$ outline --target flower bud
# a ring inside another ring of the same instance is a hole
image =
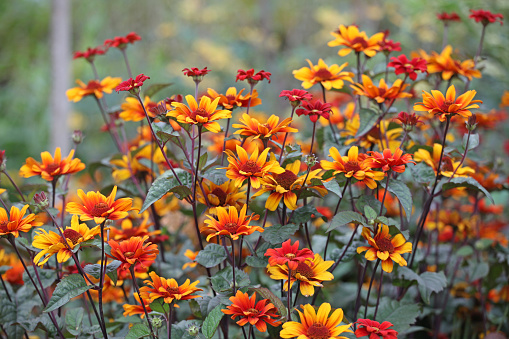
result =
[[[199,334],[199,330],[200,330],[199,326],[193,325],[191,325],[191,326],[187,328],[187,333],[192,336],[193,336],[193,337],[198,335]]]
[[[5,154],[5,150],[1,150],[0,153],[0,171],[4,171],[6,167],[6,161]]]
[[[83,142],[84,137],[82,131],[80,130],[75,130],[72,135],[72,139],[75,144],[78,145]]]
[[[476,114],[472,114],[468,119],[466,123],[466,128],[471,132],[475,130],[477,126],[476,119]]]
[[[46,192],[42,192],[38,194],[35,194],[34,199],[34,201],[37,207],[41,209],[47,209],[45,208],[49,207],[49,201],[45,193]]]
[[[162,327],[163,323],[162,319],[159,317],[153,317],[151,320],[153,327],[157,329]]]
[[[313,154],[306,156],[305,161],[306,165],[311,168],[312,167],[316,164],[318,163],[318,158]]]

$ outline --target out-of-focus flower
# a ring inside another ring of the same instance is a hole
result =
[[[69,101],[78,102],[84,97],[92,95],[99,99],[103,97],[104,93],[110,94],[122,81],[119,77],[114,78],[109,76],[100,81],[96,80],[90,80],[87,85],[80,80],[76,80],[76,82],[79,86],[67,90],[66,93]]]
[[[182,270],[184,270],[187,268],[193,268],[197,266],[199,264],[195,261],[197,254],[198,256],[199,251],[196,251],[196,252],[189,249],[187,249],[184,254],[187,258],[191,260],[191,262],[188,262],[183,265]]]
[[[337,46],[344,46],[338,52],[339,56],[345,56],[353,51],[357,53],[363,52],[366,56],[371,57],[375,56],[380,49],[379,42],[383,40],[385,34],[381,32],[375,34],[369,38],[364,31],[359,32],[358,27],[353,25],[348,26],[340,25],[337,31],[331,32],[331,35],[336,39],[329,42],[328,46],[332,47]]]
[[[23,273],[25,272],[23,265],[15,253],[4,254],[6,253],[2,248],[0,251],[0,266],[11,266],[11,268],[5,271],[5,273],[1,275],[3,279],[13,285],[24,285],[23,277]]]
[[[182,71],[186,76],[190,77],[196,82],[200,82],[203,80],[204,76],[208,74],[211,70],[208,70],[207,67],[200,69],[196,67],[192,67],[191,69],[185,67]]]
[[[293,89],[291,90],[284,90],[280,93],[279,97],[286,97],[290,102],[293,107],[296,107],[300,105],[301,101],[307,100],[311,100],[312,99],[312,95],[306,91],[305,90],[297,89]]]
[[[460,165],[460,161],[455,161],[447,155],[443,155],[442,159],[442,163],[440,167],[440,175],[447,177],[451,177],[456,169],[455,177],[464,177],[469,176],[475,172],[472,168],[465,166],[457,167]],[[434,143],[432,154],[424,148],[417,150],[414,154],[414,159],[417,163],[422,161],[432,168],[436,174],[438,168],[438,164],[440,159],[440,155],[442,151],[442,145],[439,143]]]
[[[310,249],[306,248],[299,250],[299,241],[296,241],[292,246],[291,239],[286,240],[288,241],[283,242],[281,248],[268,248],[264,255],[265,256],[269,257],[269,265],[273,266],[278,265],[283,265],[287,264],[289,268],[293,270],[297,269],[299,262],[304,262],[307,258],[311,259],[314,258],[314,253]]]
[[[150,301],[150,303],[157,299],[162,298],[166,304],[171,304],[175,299],[176,301],[193,299],[201,296],[193,294],[203,290],[195,286],[201,281],[196,281],[191,284],[189,278],[180,286],[175,279],[167,279],[159,276],[154,272],[150,272],[150,277],[153,281],[145,280],[144,283],[149,286],[144,286],[140,288],[140,294],[142,299]],[[174,306],[178,308],[178,305]]]
[[[249,84],[254,85],[260,81],[264,80],[262,79],[267,79],[268,83],[272,82],[270,78],[272,74],[263,70],[260,71],[255,74],[254,69],[250,69],[246,71],[241,69],[239,69],[236,78],[236,82],[240,80],[241,81],[247,80]]]
[[[252,94],[242,95],[245,89],[241,89],[237,94],[237,89],[234,87],[229,87],[224,95],[217,93],[214,89],[208,88],[207,92],[207,96],[214,100],[219,97],[218,105],[222,106],[225,109],[232,110],[238,107],[252,107],[260,105],[262,102],[260,98],[258,98],[258,93],[256,89],[253,90]]]
[[[445,97],[440,91],[436,90],[431,91],[431,94],[423,90],[423,102],[419,102],[415,103],[413,109],[416,111],[428,111],[430,114],[439,115],[440,121],[445,121],[447,116],[452,117],[450,116],[459,115],[466,118],[472,115],[470,109],[480,107],[476,104],[483,102],[480,100],[472,100],[476,94],[475,90],[468,91],[456,98],[456,91],[454,85],[451,85],[448,89]]]
[[[133,224],[133,219],[130,217],[122,220],[120,227],[110,227],[110,238],[116,241],[127,240],[133,237],[154,236],[160,234],[161,232],[160,230],[150,231],[147,229],[154,224],[148,222],[149,215],[147,213],[141,221],[136,223],[136,225]]]
[[[398,120],[399,120],[404,127],[407,128],[407,126],[411,127],[410,130],[415,126],[420,123],[422,124],[425,123],[419,119],[421,118],[414,113],[411,114],[401,111],[396,118],[393,119]]]
[[[192,95],[187,95],[186,100],[188,104],[174,102],[172,105],[175,109],[167,113],[167,116],[176,118],[179,123],[186,124],[191,124],[201,126],[214,133],[220,132],[221,128],[217,120],[231,118],[232,111],[226,110],[216,110],[219,102],[219,97],[211,101],[210,97],[204,96],[201,97],[199,105],[198,104]]]
[[[232,315],[230,319],[241,318],[236,322],[239,326],[243,326],[247,324],[253,325],[261,332],[267,332],[267,323],[275,327],[279,326],[280,323],[275,320],[279,317],[276,307],[266,299],[256,302],[256,291],[250,298],[248,294],[238,290],[235,296],[230,297],[229,299],[233,304],[222,310],[222,312],[228,315]]]
[[[246,191],[236,186],[234,180],[228,180],[221,185],[217,185],[205,178],[202,183],[203,189],[203,193],[201,190],[197,190],[197,200],[201,203],[206,205],[206,201],[203,195],[204,192],[208,201],[211,206],[207,212],[211,214],[216,214],[216,207],[223,207],[234,206],[238,211],[245,202],[246,196]]]
[[[401,51],[401,43],[399,42],[395,42],[392,40],[387,39],[388,35],[388,31],[387,31],[383,33],[385,34],[384,35],[383,39],[378,42],[379,48],[380,46],[380,51],[387,55],[395,51]]]
[[[141,319],[144,319],[145,315],[145,312],[140,300],[140,299],[137,293],[136,293],[134,294],[133,294],[138,304],[132,305],[128,304],[124,304],[123,307],[124,311],[123,316],[125,317],[129,316],[140,315]],[[152,311],[150,307],[150,303],[145,300],[143,300],[147,313],[149,313]]]
[[[382,153],[371,151],[367,152],[370,156],[368,159],[370,168],[381,169],[385,172],[392,171],[402,173],[405,171],[405,165],[409,163],[415,163],[412,159],[412,154],[403,154],[403,151],[399,148],[397,148],[394,153],[394,155],[390,149],[384,149]]]
[[[447,45],[440,54],[434,52],[430,55],[423,51],[421,49],[418,54],[414,53],[410,53],[412,57],[420,57],[426,60],[427,64],[427,70],[429,74],[437,73],[441,73],[443,80],[449,80],[452,76],[459,75],[465,76],[471,81],[473,77],[477,78],[481,78],[481,72],[477,69],[475,69],[475,63],[471,58],[463,61],[457,60],[451,57],[453,50],[451,46]]]
[[[446,26],[449,22],[450,22],[457,21],[455,22],[459,22],[462,20],[456,12],[446,13],[448,12],[443,12],[441,13],[437,13],[437,18],[442,21],[443,21]]]
[[[12,234],[16,239],[19,235],[19,232],[27,232],[33,227],[41,226],[42,222],[35,221],[35,214],[30,214],[24,217],[29,205],[24,205],[20,211],[16,206],[11,206],[9,216],[7,215],[7,211],[3,208],[0,207],[0,236],[5,235]]]
[[[138,178],[144,178],[154,172],[155,175],[159,175],[158,170],[161,171],[165,170],[167,165],[165,158],[160,149],[155,144],[149,143],[137,149],[131,149],[131,151],[121,157],[110,160],[110,162],[113,166],[112,176],[115,182],[120,182],[131,178],[132,174]],[[153,168],[149,165],[152,161]]]
[[[47,181],[53,181],[61,175],[73,174],[85,169],[85,164],[82,163],[80,159],[76,158],[73,159],[74,154],[74,150],[71,150],[68,156],[63,160],[61,156],[61,150],[58,146],[55,151],[54,157],[47,151],[41,153],[41,157],[42,163],[30,157],[26,159],[26,163],[20,168],[19,175],[26,178],[34,176],[40,176]]]
[[[132,210],[132,198],[121,198],[115,201],[115,198],[117,190],[117,186],[114,186],[113,190],[107,198],[99,192],[90,191],[85,194],[83,190],[79,189],[77,193],[83,204],[79,204],[74,202],[69,202],[66,207],[66,211],[71,214],[79,214],[82,221],[93,220],[98,224],[99,224],[106,220],[116,220],[124,218],[128,216],[128,211]]]
[[[365,336],[369,337],[369,339],[397,339],[398,332],[393,329],[388,328],[394,325],[386,320],[380,324],[379,322],[368,319],[358,319],[357,322],[359,326],[355,332],[357,338]]]
[[[485,26],[491,23],[499,22],[502,26],[503,24],[503,15],[499,13],[496,14],[486,10],[481,9],[477,10],[472,10],[471,8],[470,13],[471,11],[469,18],[473,18],[476,22],[480,22]]]
[[[97,55],[104,55],[106,51],[105,50],[103,46],[99,46],[94,48],[88,47],[86,51],[82,52],[83,51],[76,51],[74,54],[73,59],[83,58],[90,62],[94,62],[93,61]]]
[[[296,112],[298,116],[305,115],[310,118],[311,122],[315,123],[321,117],[326,118],[324,119],[329,119],[332,105],[328,103],[324,103],[319,100],[313,102],[305,101],[301,103],[301,108],[297,109]]]
[[[292,71],[294,77],[298,80],[303,81],[302,86],[303,88],[308,89],[314,85],[319,83],[322,84],[325,89],[330,90],[331,88],[342,89],[345,81],[353,82],[352,78],[354,74],[350,72],[345,72],[341,71],[349,64],[345,63],[340,66],[333,64],[330,67],[320,58],[317,65],[313,65],[309,59],[306,59],[310,67],[302,67],[301,69]]]
[[[300,322],[290,321],[283,323],[283,329],[280,333],[281,338],[315,339],[329,339],[333,338],[344,339],[347,338],[339,335],[345,332],[354,332],[350,330],[351,324],[338,326],[343,320],[343,310],[340,308],[336,309],[331,315],[330,313],[332,309],[330,303],[322,303],[316,312],[314,305],[309,304],[302,306],[303,312],[297,310],[300,318]]]
[[[126,97],[125,102],[121,104],[121,111],[119,117],[126,121],[133,121],[135,122],[144,120],[146,117],[142,106],[137,98],[130,97]],[[157,106],[157,103],[152,101],[148,96],[145,96],[143,103],[147,112],[150,117],[155,117],[156,115],[150,110]]]
[[[208,234],[206,240],[209,241],[212,237],[222,235],[229,236],[232,240],[236,240],[243,235],[249,235],[256,231],[263,232],[264,230],[262,227],[249,225],[252,220],[257,220],[259,216],[252,214],[248,217],[246,214],[247,205],[244,205],[240,211],[240,212],[233,206],[229,206],[228,209],[221,207],[216,207],[217,219],[213,216],[207,215],[209,219],[204,221],[206,225],[201,230],[201,232],[210,230],[216,232],[214,233]]]
[[[139,92],[139,89],[147,79],[151,78],[143,74],[139,74],[134,80],[131,77],[127,80],[120,83],[115,89],[116,92],[123,91],[135,92]]]
[[[376,101],[379,104],[390,101],[396,100],[394,99],[411,97],[412,95],[410,93],[402,92],[410,85],[404,84],[402,80],[398,79],[393,83],[391,87],[388,86],[383,78],[380,81],[378,87],[374,85],[370,77],[366,75],[362,75],[362,84],[358,83],[351,85],[351,87],[354,91],[353,94],[365,96]]]
[[[369,188],[374,189],[377,187],[376,180],[382,180],[385,176],[383,172],[373,171],[370,166],[370,160],[366,161],[368,157],[365,153],[358,154],[358,146],[354,146],[349,149],[347,156],[341,156],[338,150],[334,147],[331,147],[329,156],[333,158],[332,162],[323,159],[320,163],[321,167],[325,170],[334,170],[333,175],[344,173],[347,178],[354,178],[365,183]]]
[[[292,122],[292,118],[287,118],[279,123],[279,117],[275,115],[270,116],[266,123],[261,123],[256,119],[245,113],[244,113],[240,119],[241,124],[233,124],[232,127],[240,129],[233,134],[239,134],[243,137],[253,137],[254,140],[259,138],[263,140],[276,138],[277,133],[281,133],[298,132],[298,130],[289,126]]]
[[[128,44],[132,44],[136,41],[142,40],[140,36],[134,32],[131,32],[124,37],[118,37],[118,36],[112,39],[109,39],[105,40],[104,44],[107,48],[114,47],[120,49],[124,49],[126,48]]]
[[[91,229],[84,223],[79,223],[78,215],[73,215],[71,222],[71,226],[66,228],[65,230],[61,230],[68,245],[66,245],[62,236],[52,231],[47,232],[46,230],[42,229],[35,230],[36,234],[33,239],[32,246],[42,250],[34,257],[34,263],[40,266],[43,266],[51,256],[57,254],[57,261],[61,263],[66,262],[72,255],[72,251],[78,244],[91,239],[100,233],[100,226],[97,226]]]
[[[124,270],[128,269],[133,265],[140,263],[142,267],[149,267],[155,260],[159,252],[157,245],[147,242],[149,236],[145,236],[141,237],[134,237],[118,242],[114,240],[110,240],[108,243],[111,248],[111,255],[107,254],[108,257],[118,260],[122,262],[120,269]]]
[[[425,60],[421,58],[414,58],[410,60],[403,54],[398,57],[392,57],[391,61],[388,65],[388,67],[394,67],[396,75],[404,73],[408,75],[411,80],[416,80],[417,76],[416,71],[427,72],[427,64]]]

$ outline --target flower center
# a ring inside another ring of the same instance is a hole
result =
[[[389,238],[383,238],[375,240],[376,244],[378,247],[380,251],[386,251],[390,253],[390,254],[394,253],[394,246],[390,240]]]
[[[245,311],[245,314],[248,316],[256,316],[260,313],[259,312],[258,310],[253,308],[249,308],[249,309]]]
[[[67,240],[68,239],[71,240],[72,244],[75,245],[77,244],[80,238],[82,238],[82,235],[78,232],[72,229],[66,229],[63,233],[63,234]],[[62,244],[63,243],[63,239],[61,239]]]
[[[101,89],[102,87],[99,81],[95,80],[92,80],[88,82],[86,89],[91,90]]]
[[[307,328],[307,337],[311,339],[328,339],[330,336],[330,332],[328,328],[324,325],[320,323],[316,323]]]
[[[240,170],[249,174],[250,175],[252,175],[258,172],[260,172],[261,169],[260,166],[258,166],[256,162],[252,160],[249,160],[240,166]]]
[[[361,51],[368,47],[368,42],[362,37],[357,37],[352,40],[352,45],[356,51]]]
[[[449,107],[455,102],[448,100],[444,101],[440,106],[440,109],[445,112],[449,112]]]
[[[130,251],[126,252],[124,252],[124,256],[127,258],[128,257],[132,257],[130,256],[134,255],[134,252]]]
[[[284,255],[286,256],[285,257],[291,260],[295,258],[297,256],[293,253],[288,253]]]
[[[227,193],[224,192],[221,188],[217,187],[212,190],[211,194],[214,194],[219,200],[219,205],[217,206],[224,206],[226,202],[227,197]]]
[[[167,292],[171,294],[179,294],[179,292],[180,292],[178,287],[172,287],[168,286],[166,289]]]
[[[344,165],[345,170],[348,174],[348,172],[352,172],[360,171],[361,169],[359,165],[358,161],[354,161],[348,160]]]
[[[295,273],[298,273],[303,276],[309,279],[310,278],[311,278],[314,276],[313,269],[306,264],[307,263],[299,262],[296,271],[295,269]]]
[[[225,224],[224,224],[223,228],[229,232],[233,234],[234,232],[235,234],[238,228],[238,224],[236,223],[230,222]]]
[[[108,204],[103,202],[98,202],[100,203],[95,204],[91,212],[92,215],[95,216],[101,216],[110,209]]]
[[[441,167],[441,171],[454,171],[454,167],[451,158],[447,157],[443,157]]]
[[[209,116],[208,112],[204,109],[202,108],[198,108],[197,110],[192,113],[192,116],[193,120],[196,120],[197,117],[208,118]]]
[[[325,68],[322,68],[315,72],[314,76],[319,80],[327,80],[332,78],[333,76],[329,70]]]
[[[290,190],[291,186],[297,179],[298,178],[296,174],[295,174],[291,171],[287,170],[286,169],[284,173],[278,174],[275,175],[274,178],[278,184],[287,190]]]
[[[0,230],[4,233],[8,231],[7,226],[7,225],[9,222],[8,220],[4,220],[0,222]]]
[[[58,163],[59,164],[55,163],[51,163],[53,164],[48,164],[46,167],[46,171],[51,174],[52,173],[59,168],[60,168],[60,164]]]

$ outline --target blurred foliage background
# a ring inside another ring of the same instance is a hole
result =
[[[369,35],[390,29],[390,39],[401,42],[403,54],[421,48],[427,51],[441,51],[443,26],[436,18],[436,13],[456,11],[461,17],[462,23],[452,23],[449,32],[449,40],[463,59],[474,56],[478,45],[482,25],[468,18],[469,9],[485,9],[509,17],[509,2],[504,0],[482,1],[404,0],[372,1],[238,0],[137,1],[133,0],[113,1],[72,1],[72,51],[100,45],[106,39],[136,31],[144,39],[127,50],[134,74],[143,73],[151,77],[151,83],[173,82],[173,86],[160,93],[158,99],[175,94],[193,94],[194,83],[181,74],[184,67],[207,67],[213,70],[201,85],[202,91],[209,87],[222,91],[231,86],[244,87],[244,83],[235,84],[236,70],[253,68],[272,72],[272,84],[263,83],[257,87],[264,104],[256,109],[272,114],[288,114],[289,104],[278,96],[282,89],[300,88],[300,82],[293,78],[291,71],[307,65],[305,58],[315,63],[321,57],[328,63],[354,62],[354,55],[339,59],[336,48],[327,47],[331,32],[341,24],[356,24]],[[7,149],[8,169],[19,169],[28,155],[39,159],[39,153],[49,149],[49,127],[52,122],[49,110],[49,96],[51,77],[48,37],[51,17],[51,2],[44,0],[0,1],[0,33],[2,44],[0,56],[0,149]],[[509,50],[507,25],[493,24],[487,30],[483,53],[486,58],[482,79],[475,79],[469,88],[476,89],[487,107],[497,107],[503,91],[509,89]],[[85,161],[97,161],[114,150],[110,137],[99,131],[102,121],[94,99],[85,98],[69,112],[69,130],[82,129],[86,138],[77,155]],[[111,49],[106,56],[99,56],[96,61],[100,77],[113,76],[128,77],[119,50]],[[74,78],[69,81],[70,88],[78,78],[86,82],[93,76],[89,65],[82,59],[72,62]],[[120,93],[106,96],[110,106],[118,105],[123,98]],[[383,56],[376,56],[371,66],[384,62]],[[499,143],[494,149],[502,149]]]

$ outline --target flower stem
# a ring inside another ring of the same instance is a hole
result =
[[[351,180],[351,178],[348,178],[343,189],[341,196],[337,204],[334,214],[334,216],[338,213],[339,207],[345,195],[346,190]],[[326,243],[324,251],[324,257],[323,255],[324,260],[325,260],[327,252],[329,242],[330,242],[331,235],[332,233],[332,229],[328,234]],[[332,219],[331,222],[332,224]]]
[[[101,238],[101,253],[100,274],[100,278],[98,294],[99,304],[99,309],[100,317],[103,323],[104,329],[106,325],[103,310],[103,292],[105,276],[105,257],[104,234],[104,227],[106,220],[105,220],[100,224]],[[79,263],[76,264],[79,265]]]
[[[376,307],[375,305],[375,310],[373,318],[374,322],[376,319],[376,318],[378,310],[380,299],[382,291],[383,277],[384,272],[383,269],[381,271],[379,287],[377,298]]]
[[[478,60],[481,54],[483,46],[484,39],[485,37],[486,25],[483,25],[480,41],[476,54],[474,58],[474,62],[475,64],[480,60]]]
[[[9,180],[13,186],[17,191],[20,196],[20,197],[25,204],[27,204],[27,202],[25,199],[23,194],[20,189],[6,170],[2,171],[2,172]],[[31,210],[30,206],[28,209],[30,213],[34,213]]]
[[[251,82],[250,87],[249,98],[246,110],[246,114],[250,115],[249,114],[249,111],[251,106],[252,96],[255,84],[252,84]]]
[[[288,136],[289,132],[286,132],[285,137],[284,137],[281,149],[280,157],[279,162],[280,166],[282,164],[282,160],[283,158],[286,141]],[[295,113],[296,106],[292,106],[291,119],[293,119],[294,111]],[[291,126],[291,122],[288,126],[289,127]]]
[[[368,263],[366,262],[364,267],[359,281],[358,282],[358,289],[357,293],[355,306],[354,311],[353,319],[357,319],[357,315],[360,307],[360,299],[361,291],[365,276],[367,269]],[[355,327],[356,327],[355,323],[354,326]]]
[[[364,314],[364,318],[368,317],[367,316],[367,310],[369,303],[369,299],[372,286],[378,265],[380,264],[380,259],[377,259],[370,281],[367,295],[365,309]]]
[[[152,338],[155,338],[154,332],[152,326],[145,304],[140,294],[139,288],[135,278],[134,265],[131,265],[129,268],[131,274],[133,285],[137,293],[145,314],[151,334]]]
[[[231,248],[232,256],[231,254],[232,259],[231,264],[232,268],[233,282],[233,295],[237,294],[236,293],[236,283],[235,264],[235,248],[233,239],[230,236],[230,241],[232,249]]]
[[[125,62],[129,77],[132,78],[133,78],[133,76],[129,62],[127,56],[125,49],[124,47],[124,49],[120,49],[123,55],[124,60]]]
[[[224,161],[226,153],[225,154],[227,140],[226,140],[229,130],[231,118],[228,118],[224,136],[223,146],[222,151],[221,166],[225,165],[224,164]]]
[[[288,287],[287,300],[287,304],[288,312],[287,321],[291,321],[291,303],[292,299],[291,282],[291,270],[288,266]]]
[[[316,122],[314,122],[313,125],[312,135],[311,144],[310,155],[314,154],[313,153],[314,144],[315,134],[316,126]]]

